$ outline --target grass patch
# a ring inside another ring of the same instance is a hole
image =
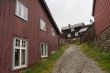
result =
[[[63,45],[65,46],[61,46],[57,52],[53,54],[48,58],[44,60],[43,60],[38,64],[29,69],[23,71],[20,73],[52,73],[52,72],[54,65],[59,58],[69,46],[67,45]]]
[[[80,45],[80,39],[75,39],[74,41],[73,39],[73,44],[78,45]]]
[[[81,51],[87,55],[89,57],[96,61],[98,64],[102,69],[103,70],[107,72],[108,73],[110,73],[110,52],[105,52],[103,51],[99,48],[91,44],[90,44],[84,43],[86,44],[81,44],[80,47],[81,47]]]

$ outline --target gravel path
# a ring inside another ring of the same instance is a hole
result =
[[[85,56],[86,55],[81,52],[79,47],[75,46],[74,46],[72,47],[71,47],[68,49],[66,51],[58,61],[56,64],[54,71],[51,73],[104,73],[104,72],[100,70],[100,69],[94,61],[89,58]]]

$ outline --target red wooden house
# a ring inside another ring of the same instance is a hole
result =
[[[59,38],[58,38],[60,33],[58,28],[52,17],[52,16],[49,10],[45,1],[43,0],[0,0],[0,73],[19,73],[20,69],[27,68],[32,66],[37,63],[43,58],[47,57],[52,54],[52,52],[56,51],[58,49],[59,43]]]
[[[94,9],[93,13],[95,20],[94,26],[95,24],[96,37],[99,44],[105,49],[109,49],[110,51],[110,0],[94,0]]]

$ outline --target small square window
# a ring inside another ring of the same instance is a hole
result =
[[[25,61],[26,63],[25,58],[26,50],[24,49],[22,49],[21,52],[21,65],[25,65],[26,64]]]
[[[20,40],[16,39],[16,47],[20,47]]]
[[[22,3],[17,0],[16,1],[16,13],[15,14],[19,17],[27,21],[28,21],[28,8],[22,4]]]
[[[22,41],[22,47],[26,47],[26,41]]]

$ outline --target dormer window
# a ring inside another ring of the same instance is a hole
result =
[[[15,14],[19,17],[27,21],[28,21],[28,8],[22,4],[22,3],[17,0],[16,1],[16,10]]]

